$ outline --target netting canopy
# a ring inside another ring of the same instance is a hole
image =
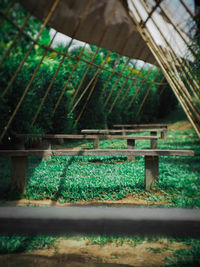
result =
[[[161,96],[169,85],[200,138],[200,105],[199,46],[199,22],[197,1],[177,0],[173,1],[163,0],[81,0],[44,0],[39,2],[35,0],[4,1],[1,11],[1,26],[5,33],[8,28],[10,34],[4,41],[2,52],[0,58],[1,75],[6,73],[6,78],[1,81],[1,100],[6,109],[15,89],[19,92],[12,108],[8,108],[2,120],[5,122],[1,129],[1,135],[0,140],[2,140],[12,125],[16,124],[15,118],[23,104],[25,99],[29,96],[29,104],[34,106],[30,115],[32,126],[39,121],[42,126],[40,115],[45,104],[49,107],[53,105],[52,112],[55,117],[54,126],[63,115],[59,108],[66,97],[67,117],[73,116],[75,126],[87,115],[91,121],[101,119],[104,114],[112,123],[119,113],[122,121],[140,120],[148,120],[149,109],[153,110],[156,105],[160,105],[159,113],[168,106],[163,102],[171,101],[166,96],[161,100]],[[22,44],[19,38],[25,38],[28,44],[23,47],[19,57],[15,57],[13,51]],[[22,72],[28,72],[25,80],[18,85]],[[9,68],[9,60],[14,60],[16,63],[11,71]],[[34,65],[31,56],[34,51],[38,63]],[[51,70],[45,74],[44,69],[45,63]],[[33,87],[42,89],[38,91],[29,91]],[[146,106],[146,113],[142,117],[141,112]],[[34,30],[28,27],[30,23],[34,24]],[[99,111],[98,115],[94,112],[95,105]],[[45,38],[47,30],[51,37]],[[45,79],[44,86],[41,85],[44,75]],[[95,103],[91,104],[91,98],[95,98]],[[22,6],[25,11],[21,12]],[[39,19],[40,23],[35,19]]]

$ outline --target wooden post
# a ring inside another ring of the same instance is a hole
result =
[[[98,149],[99,147],[99,138],[97,136],[93,141],[93,147],[94,149]]]
[[[41,146],[41,149],[46,150],[51,150],[51,140],[49,139],[43,139]],[[48,160],[46,161],[51,160],[51,156],[49,155],[47,156],[43,156],[42,159],[44,160]]]
[[[151,139],[151,149],[156,149],[157,147],[157,139],[153,139],[152,141]],[[152,136],[156,136],[157,134],[157,132],[155,131],[151,131],[150,134]]]
[[[127,148],[130,149],[135,149],[135,139],[127,139]],[[136,161],[136,160],[135,156],[128,156],[128,160],[130,160],[134,162]]]
[[[126,135],[125,128],[126,127],[122,127],[122,135],[125,136]]]
[[[150,186],[154,186],[156,181],[158,181],[159,177],[159,161],[158,156],[145,156],[145,189],[148,190],[152,187]]]
[[[161,139],[166,139],[167,137],[167,128],[163,128],[163,130],[161,132]]]
[[[11,159],[11,190],[17,191],[21,193],[25,193],[27,173],[27,156],[12,156]]]

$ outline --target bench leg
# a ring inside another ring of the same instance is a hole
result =
[[[49,140],[44,139],[42,142],[41,147],[41,149],[47,150],[51,150],[51,141]],[[51,160],[51,156],[49,155],[47,156],[43,156],[42,159],[47,161],[50,160]]]
[[[127,139],[127,148],[130,149],[135,149],[135,140],[131,140]],[[136,160],[135,156],[128,156],[128,160],[130,160],[134,162],[136,161]]]
[[[93,147],[94,149],[98,149],[99,147],[99,138],[95,138],[93,141]]]
[[[15,190],[21,193],[25,193],[26,184],[27,172],[27,156],[22,156],[18,157],[12,156],[11,159],[11,190]]]
[[[158,181],[159,177],[159,161],[158,156],[145,156],[145,189],[148,190],[152,187],[150,186],[154,186],[156,181]]]
[[[166,139],[167,137],[167,129],[163,129],[163,131],[161,131],[161,139]]]
[[[151,149],[156,149],[157,147],[157,140],[151,140]],[[156,136],[157,134],[157,132],[152,132],[154,131],[150,132],[151,137],[152,136]]]

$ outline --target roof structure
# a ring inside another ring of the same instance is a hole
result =
[[[30,36],[27,37],[33,39],[33,45],[27,53],[27,56],[13,75],[12,79],[8,82],[8,86],[2,91],[1,97],[4,97],[7,91],[25,62],[31,51],[35,45],[39,45],[38,40],[43,30],[47,25],[53,28],[55,33],[49,45],[43,49],[53,51],[63,56],[63,58],[69,57],[68,52],[77,40],[84,42],[79,45],[84,49],[88,43],[97,46],[97,50],[88,65],[94,65],[94,58],[98,52],[99,47],[107,49],[110,54],[112,50],[120,55],[118,56],[125,56],[129,58],[127,64],[132,59],[137,59],[143,62],[142,66],[148,63],[158,66],[169,84],[197,133],[200,138],[200,81],[196,74],[194,74],[193,69],[198,56],[192,44],[191,37],[193,34],[193,29],[199,26],[194,13],[194,2],[192,7],[188,5],[188,1],[182,0],[171,1],[165,0],[99,0],[44,0],[39,2],[34,0],[19,0],[20,4],[32,14],[44,22],[40,31],[34,38]],[[65,53],[56,50],[51,46],[58,33],[66,34],[70,40]],[[30,85],[28,85],[4,129],[0,138],[2,139],[16,114]],[[98,79],[99,73],[104,70],[107,57],[101,65],[97,66],[97,71],[93,77],[92,82]],[[74,110],[89,87],[89,84],[79,98],[71,104],[71,109],[70,114]],[[56,104],[55,109],[56,110],[60,102],[70,80],[69,78]],[[110,108],[111,110],[116,102],[120,94],[127,94],[123,91],[124,85],[122,85],[117,96]],[[42,102],[39,107],[32,122],[34,124],[44,102]],[[151,87],[149,87],[140,108],[142,107]],[[45,94],[47,96],[51,87],[51,82]],[[23,30],[21,27],[18,34],[23,34]],[[5,12],[2,16],[6,19],[8,18]],[[131,80],[131,76],[129,73],[126,78]],[[83,106],[80,116],[85,111]],[[84,60],[80,55],[78,60]],[[32,79],[37,75],[34,72]],[[135,99],[130,99],[131,104]],[[163,84],[163,78],[159,84]],[[75,92],[74,99],[77,95]],[[104,102],[107,103],[108,99]]]

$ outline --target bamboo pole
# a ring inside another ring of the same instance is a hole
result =
[[[75,71],[78,66],[79,62],[80,64],[80,60],[79,57],[76,61],[75,65],[74,65],[72,70],[63,89],[55,105],[53,112],[55,113],[55,112],[61,101],[64,94],[71,79]],[[86,42],[85,44],[81,50],[80,55],[80,57],[83,53],[85,49],[86,45]]]

